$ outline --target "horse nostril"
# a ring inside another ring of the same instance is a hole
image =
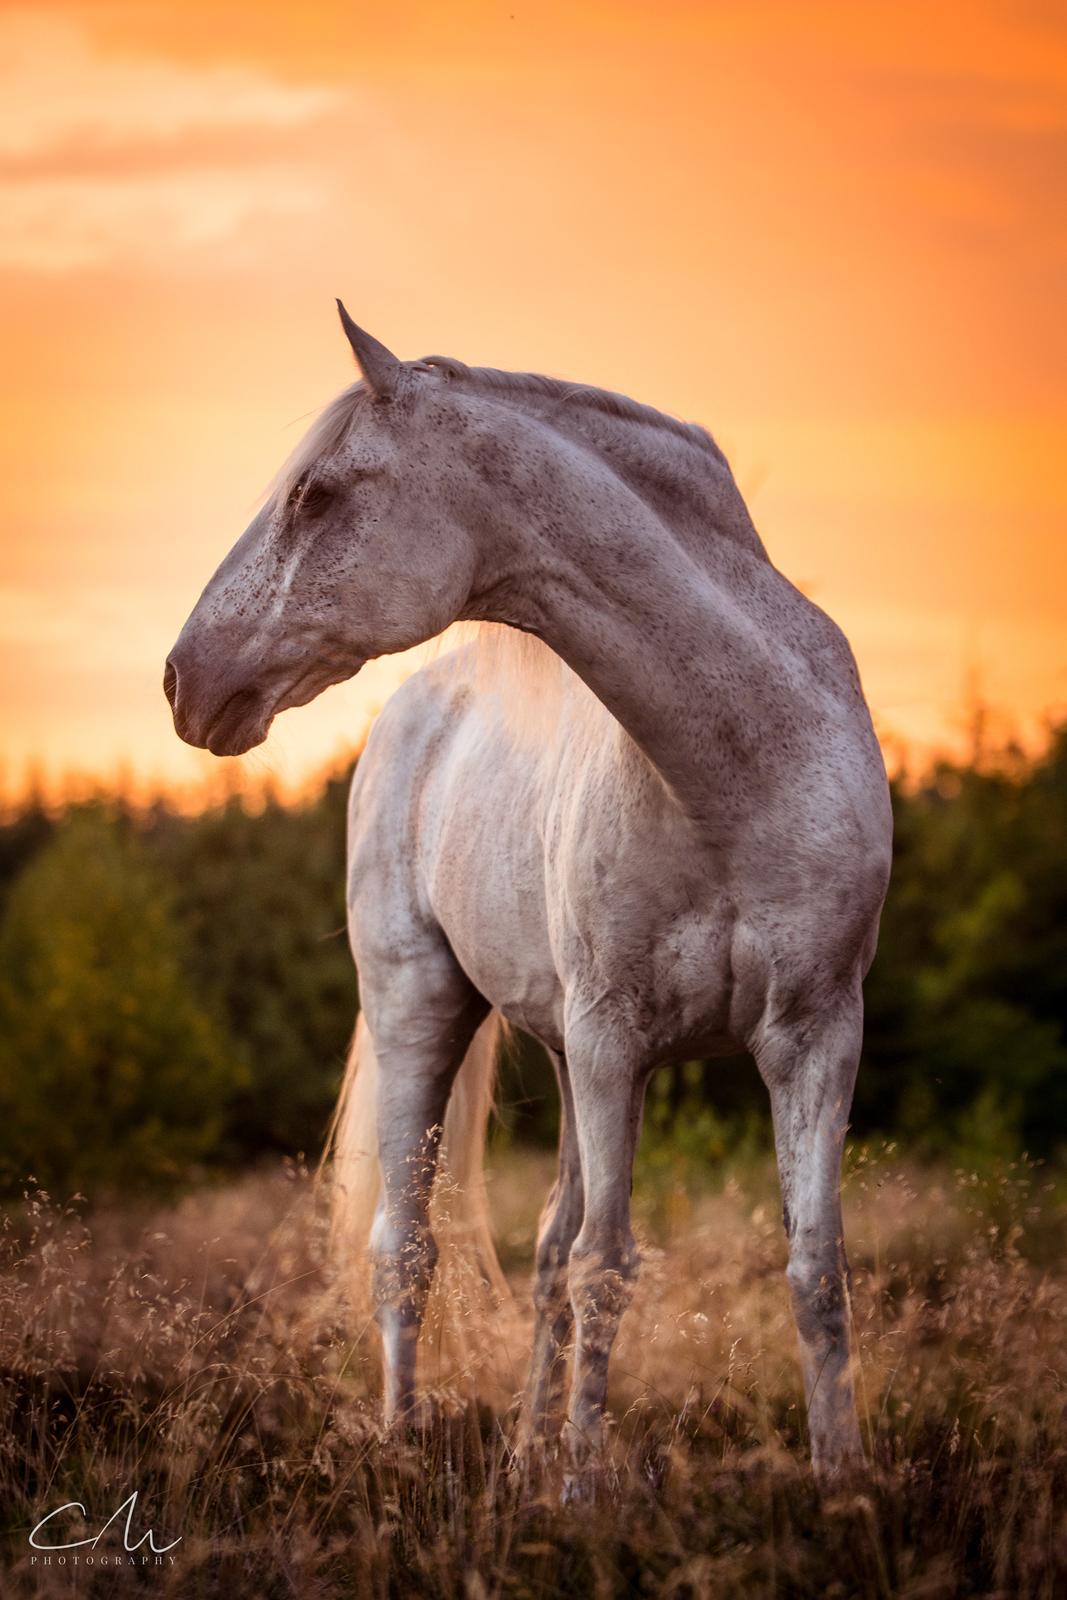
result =
[[[177,670],[172,660],[168,658],[165,667],[163,682],[163,689],[167,699],[173,708],[176,699],[178,680]]]

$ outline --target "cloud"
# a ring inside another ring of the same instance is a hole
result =
[[[337,92],[329,87],[287,85],[252,67],[226,64],[191,65],[144,54],[107,55],[96,46],[84,28],[71,18],[16,12],[0,19],[0,155],[27,157],[84,138],[106,147],[143,139],[173,139],[200,129],[291,128],[321,116],[338,102]]]
[[[155,176],[49,179],[19,182],[0,180],[0,267],[59,273],[223,243],[239,234],[250,222],[266,218],[309,214],[326,203],[326,184],[298,167],[273,164],[248,169],[194,169]]]
[[[294,131],[312,125],[341,104],[343,97],[331,86],[286,84],[253,67],[225,64],[192,65],[144,53],[109,54],[71,17],[15,12],[0,19],[0,267],[59,273],[217,244],[240,234],[250,223],[268,217],[302,215],[325,202],[325,177],[289,154]],[[244,151],[225,148],[237,135],[244,140]],[[288,153],[276,152],[284,134]]]

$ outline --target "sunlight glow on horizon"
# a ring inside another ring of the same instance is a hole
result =
[[[0,398],[4,526],[0,580],[0,790],[112,779],[189,794],[269,781],[295,793],[341,749],[353,749],[408,663],[382,660],[311,706],[283,715],[263,752],[223,765],[177,741],[160,687],[164,657],[202,586],[247,522],[258,495],[313,413],[352,377],[332,297],[404,357],[442,349],[472,363],[545,371],[613,388],[706,424],[725,449],[773,561],[845,627],[887,750],[961,750],[969,684],[977,683],[1000,733],[1035,745],[1049,716],[1067,711],[1064,262],[1067,257],[1067,21],[1051,6],[814,3],[520,4],[402,0],[390,9],[236,0],[143,7],[50,3],[0,14],[0,327],[7,356]]]

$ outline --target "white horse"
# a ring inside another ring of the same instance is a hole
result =
[[[493,1063],[488,1030],[498,1015],[536,1035],[554,1059],[561,1098],[560,1172],[543,1217],[536,1254],[536,1330],[528,1404],[533,1431],[544,1434],[555,1411],[565,1345],[575,1338],[565,1433],[579,1461],[601,1445],[610,1350],[638,1268],[630,1221],[631,1171],[647,1078],[657,1064],[749,1049],[770,1093],[815,1472],[824,1480],[863,1461],[851,1373],[848,1275],[840,1206],[840,1163],[862,1036],[862,981],[872,959],[890,865],[891,815],[884,767],[850,649],[840,629],[771,565],[721,451],[703,430],[616,395],[539,376],[470,368],[449,358],[401,362],[339,311],[362,377],[327,408],[196,605],[168,661],[164,683],[181,737],[222,755],[262,742],[275,714],[354,674],[366,660],[420,644],[459,619],[496,624],[490,645],[440,659],[408,680],[379,717],[354,776],[350,816],[348,904],[365,1021],[349,1069],[340,1155],[366,1148],[375,1091],[382,1190],[370,1240],[390,1416],[414,1404],[417,1334],[436,1258],[428,1201],[449,1094],[454,1168],[476,1186]],[[377,1091],[367,1064],[351,1086],[358,1056],[377,1056]]]

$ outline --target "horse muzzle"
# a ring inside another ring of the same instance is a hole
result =
[[[275,716],[282,710],[308,703],[327,687],[354,675],[364,665],[364,658],[347,654],[342,658],[317,659],[267,684],[207,681],[209,675],[179,662],[177,646],[166,662],[163,683],[164,692],[171,706],[175,729],[183,741],[219,756],[234,756],[243,754],[265,741]]]
[[[273,719],[275,697],[254,685],[233,685],[226,682],[204,682],[206,675],[180,664],[175,651],[166,661],[162,688],[171,707],[176,732],[189,745],[206,749],[216,756],[242,754],[264,741]]]

